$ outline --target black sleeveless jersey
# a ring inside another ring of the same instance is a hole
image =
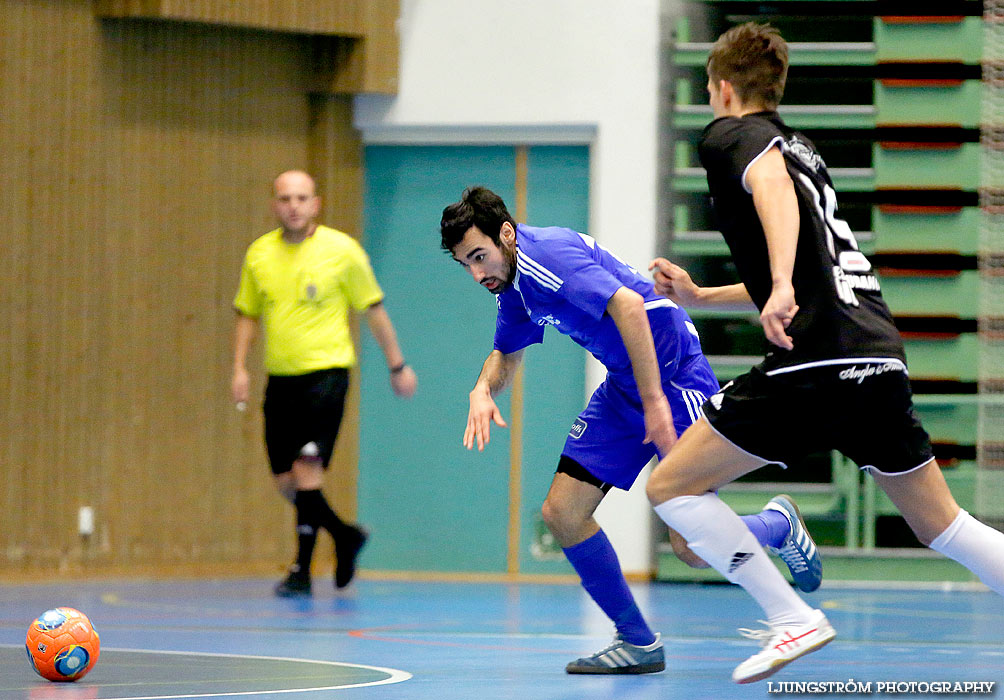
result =
[[[800,223],[792,283],[799,310],[788,329],[795,349],[789,351],[771,345],[761,368],[772,373],[853,361],[897,359],[905,363],[903,344],[869,261],[859,250],[853,234],[846,222],[838,218],[835,192],[825,165],[812,143],[802,135],[786,126],[774,111],[743,116],[718,118],[705,128],[699,148],[699,156],[706,170],[714,210],[740,277],[758,308],[762,310],[771,292],[771,275],[765,236],[745,178],[750,166],[773,147],[780,148],[797,195]]]

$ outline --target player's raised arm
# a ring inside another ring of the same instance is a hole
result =
[[[607,311],[617,326],[632,364],[633,373],[643,407],[646,431],[645,443],[654,443],[664,456],[676,441],[677,437],[668,400],[663,390],[658,361],[643,298],[637,292],[621,286],[608,301]]]
[[[789,350],[793,348],[793,339],[785,332],[798,310],[794,294],[792,279],[800,223],[797,198],[792,180],[787,171],[783,156],[777,148],[771,148],[749,168],[746,180],[752,192],[753,202],[765,233],[772,281],[772,291],[761,312],[761,322],[768,340],[775,345]]]
[[[751,298],[743,283],[713,287],[701,287],[696,284],[685,269],[662,257],[657,257],[650,263],[649,270],[653,272],[656,292],[686,307],[696,308],[701,307],[753,305]]]
[[[508,427],[493,398],[510,384],[521,361],[523,350],[507,354],[494,349],[484,363],[478,379],[469,396],[469,413],[463,440],[464,446],[470,450],[476,443],[479,451],[483,451],[485,445],[490,442],[490,425],[492,421],[500,427]]]

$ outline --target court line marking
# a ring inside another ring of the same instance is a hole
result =
[[[914,618],[921,617],[925,618],[958,620],[967,618],[983,620],[1004,619],[1004,614],[996,613],[988,613],[977,610],[920,610],[910,607],[907,600],[903,599],[895,602],[882,602],[859,604],[852,601],[832,600],[826,600],[821,603],[820,607],[828,612],[854,614],[888,615],[901,616],[908,614]]]
[[[366,640],[435,646],[472,646],[488,649],[511,650],[532,650],[539,653],[568,653],[567,650],[541,649],[530,647],[508,647],[497,644],[471,644],[462,640],[476,639],[495,640],[540,640],[579,641],[584,640],[609,641],[609,637],[595,634],[484,632],[468,632],[420,630],[408,631],[409,625],[399,629],[393,626],[352,629],[348,636]],[[895,647],[912,646],[911,651],[936,649],[940,648],[953,650],[944,653],[955,654],[967,650],[986,655],[1004,655],[1004,652],[991,651],[1000,645],[999,640],[940,640],[932,641],[921,639],[874,639],[839,636],[844,645],[857,644],[870,647]],[[661,637],[666,644],[699,645],[710,643],[749,647],[751,643],[734,635],[712,634],[692,637],[678,636],[665,632]]]
[[[387,673],[389,677],[381,680],[350,684],[322,687],[230,692],[137,696],[114,698],[108,700],[178,700],[188,698],[201,698],[247,696],[273,694],[304,693],[331,690],[337,690],[399,683],[414,677],[410,672],[389,668],[354,663],[284,657],[205,652],[107,647],[101,651],[131,652],[136,653],[225,658],[270,660],[359,668]],[[0,647],[21,648],[16,644],[0,644]]]

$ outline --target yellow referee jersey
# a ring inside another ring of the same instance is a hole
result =
[[[376,280],[366,253],[356,241],[345,233],[319,225],[312,236],[297,244],[283,240],[281,228],[260,237],[249,246],[243,264],[234,306],[241,314],[260,319],[264,330],[266,372],[273,375],[295,375],[323,369],[352,366],[356,360],[349,324],[349,307],[361,311],[382,300],[383,294]]]

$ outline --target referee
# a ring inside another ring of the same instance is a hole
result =
[[[391,388],[398,397],[412,397],[417,387],[416,375],[403,359],[392,323],[382,303],[383,296],[364,249],[349,235],[316,223],[321,204],[311,175],[294,169],[280,174],[273,182],[272,210],[281,226],[255,240],[246,251],[234,305],[236,312],[232,398],[241,407],[249,398],[248,352],[260,321],[264,331],[265,368],[268,374],[263,407],[265,442],[277,490],[296,507],[298,546],[296,561],[274,591],[280,597],[311,595],[310,567],[319,527],[328,530],[335,543],[335,587],[344,588],[353,578],[357,556],[368,538],[364,529],[340,520],[322,493],[323,475],[331,458],[344,409],[350,367],[357,361],[349,327],[349,309],[364,313],[370,330],[385,355]]]

